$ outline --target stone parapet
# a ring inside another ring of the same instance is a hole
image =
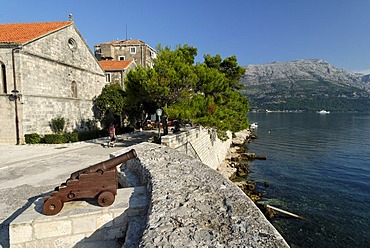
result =
[[[217,132],[215,130],[206,128],[200,126],[195,128],[187,128],[181,132],[175,134],[171,134],[161,137],[161,143],[169,147],[198,159],[202,162],[207,165],[211,168],[216,169],[222,163],[226,156],[228,150],[231,144],[231,132],[227,132],[228,139],[224,141],[220,140],[217,136]]]
[[[141,143],[111,154],[113,156],[117,156],[131,149],[135,149],[139,158],[127,161],[123,168],[126,173],[134,173],[139,176],[140,184],[146,185],[148,193],[151,197],[147,214],[147,220],[145,229],[142,233],[140,241],[140,247],[289,247],[283,238],[249,198],[234,184],[215,170],[196,159],[188,155],[165,146],[151,143]],[[129,247],[130,243],[125,243],[123,247]]]

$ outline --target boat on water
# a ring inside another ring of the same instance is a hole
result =
[[[317,111],[317,113],[322,114],[329,114],[330,112],[331,111],[322,110],[321,111]]]
[[[255,122],[250,125],[250,129],[253,129],[251,130],[256,129],[257,129],[258,125],[258,124],[259,123]]]

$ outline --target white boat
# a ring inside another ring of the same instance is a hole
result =
[[[322,114],[329,114],[330,112],[331,111],[322,110],[321,111],[317,111],[317,113]]]
[[[256,129],[258,127],[258,123],[256,121],[254,124],[253,122],[250,126],[250,129]]]

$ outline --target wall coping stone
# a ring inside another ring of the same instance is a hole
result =
[[[182,247],[289,247],[283,238],[251,200],[236,186],[229,180],[200,161],[166,146],[145,142],[121,150],[111,154],[112,158],[135,148],[138,155],[137,159],[128,160],[124,166],[125,170],[137,173],[140,177],[141,184],[145,185],[151,198],[147,215],[147,223],[140,242],[140,247]]]

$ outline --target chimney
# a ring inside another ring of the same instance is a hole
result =
[[[73,21],[73,19],[72,14],[69,14],[69,21]]]

